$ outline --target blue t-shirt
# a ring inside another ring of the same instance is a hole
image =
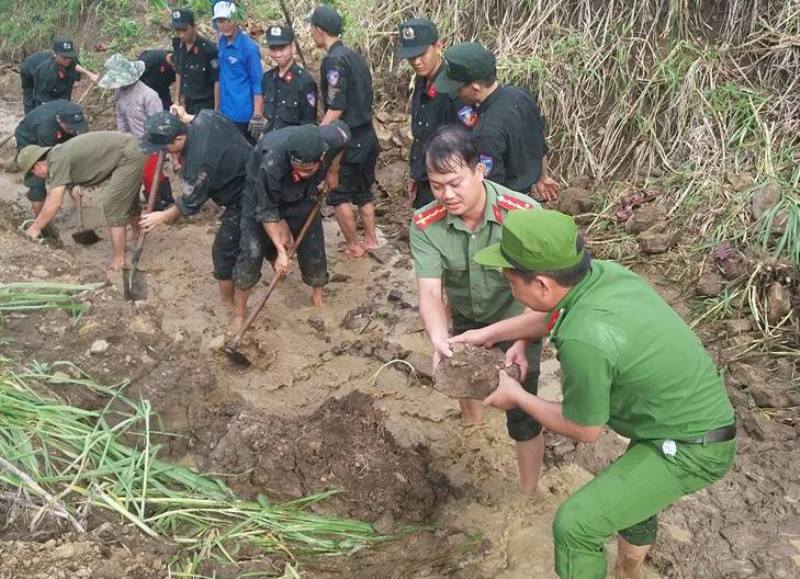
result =
[[[220,36],[218,50],[220,97],[220,112],[233,122],[247,122],[253,117],[253,95],[262,94],[261,81],[263,73],[258,46],[245,32],[239,29],[231,42],[224,36]]]

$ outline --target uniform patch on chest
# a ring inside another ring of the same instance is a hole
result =
[[[487,155],[480,155],[479,160],[480,164],[484,165],[485,171],[485,175],[487,176],[491,175],[492,169],[493,169],[494,161],[492,157]]]
[[[340,75],[338,70],[333,69],[328,71],[326,77],[329,85],[333,87],[337,86],[339,81]]]
[[[459,119],[463,125],[470,128],[474,128],[477,124],[477,113],[470,105],[466,105],[460,109],[457,114]]]
[[[311,91],[306,94],[306,99],[308,103],[311,107],[316,107],[317,97],[315,92]]]

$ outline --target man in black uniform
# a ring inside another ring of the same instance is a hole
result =
[[[23,62],[20,69],[24,113],[27,114],[44,102],[61,99],[71,100],[73,85],[80,79],[81,74],[85,74],[93,82],[98,82],[98,75],[82,67],[79,62],[75,45],[71,39],[56,38],[53,43],[51,51],[41,51],[28,56]]]
[[[274,25],[268,28],[265,34],[269,57],[275,62],[276,66],[265,72],[262,81],[262,91],[264,103],[264,114],[268,121],[265,132],[290,126],[317,122],[317,85],[309,73],[294,61],[294,32],[290,27]]]
[[[187,9],[177,9],[172,11],[172,25],[176,32],[176,36],[173,40],[173,53],[172,58],[177,76],[177,86],[175,102],[180,105],[183,101],[187,113],[193,115],[204,109],[219,109],[219,97],[217,48],[215,44],[203,37],[198,35],[193,12]]]
[[[81,107],[67,100],[59,99],[42,104],[27,114],[17,126],[14,134],[18,151],[29,145],[37,145],[45,147],[51,147],[64,142],[77,135],[87,132],[89,128]],[[25,179],[25,184],[28,188],[27,196],[31,202],[34,215],[38,215],[44,204],[46,193],[45,180],[30,174]],[[41,232],[46,237],[49,230],[47,228]]]
[[[343,120],[351,131],[351,140],[344,155],[339,182],[328,198],[328,204],[334,206],[335,214],[346,243],[345,254],[351,257],[362,257],[366,250],[378,247],[375,225],[375,212],[372,189],[378,153],[378,141],[372,122],[373,89],[370,70],[362,55],[343,45],[339,37],[342,31],[342,17],[328,5],[319,5],[309,18],[313,40],[318,48],[323,48],[328,52],[321,64],[320,85],[325,114],[320,125],[325,125],[335,120]],[[358,241],[355,218],[351,203],[359,207],[364,229],[363,245]]]
[[[168,111],[172,104],[171,87],[176,79],[176,75],[172,60],[172,51],[164,49],[151,49],[142,51],[137,58],[145,63],[145,69],[140,79],[143,83],[157,92],[162,102],[163,109]]]
[[[399,27],[399,36],[398,57],[407,59],[416,74],[412,99],[411,127],[413,138],[410,153],[410,176],[407,182],[407,193],[413,201],[413,208],[418,209],[434,200],[428,180],[424,150],[424,146],[429,136],[441,125],[456,122],[454,111],[455,101],[447,92],[439,92],[433,82],[442,65],[442,43],[439,39],[438,31],[434,23],[427,19],[411,19],[401,23]]]
[[[311,124],[281,129],[264,134],[252,154],[248,163],[242,214],[242,234],[239,254],[234,274],[237,290],[249,290],[259,281],[263,259],[269,260],[278,274],[286,274],[290,266],[288,253],[294,237],[298,235],[314,204],[320,188],[330,191],[331,186],[338,178],[341,156],[350,138],[349,128],[343,121],[335,121],[328,125],[320,127]],[[312,287],[312,303],[316,306],[323,306],[323,287],[328,281],[327,261],[321,215],[318,213],[297,250],[297,254],[303,281]],[[247,305],[246,299],[237,302],[236,320],[241,324],[246,317]]]
[[[501,85],[496,78],[496,63],[494,55],[477,42],[463,42],[448,49],[445,54],[445,67],[435,80],[435,86],[442,92],[457,93],[461,100],[468,105],[474,105],[478,117],[474,123],[467,119],[461,119],[467,126],[474,124],[473,132],[478,139],[481,162],[486,169],[485,174],[488,179],[523,194],[535,195],[545,202],[556,198],[558,185],[547,173],[547,145],[544,134],[545,124],[539,110],[537,100],[526,90],[519,87]]]
[[[232,308],[234,303],[233,269],[238,255],[240,239],[240,223],[242,192],[245,184],[246,167],[252,148],[239,130],[221,114],[210,110],[203,110],[195,116],[185,116],[180,120],[169,112],[156,113],[145,121],[145,134],[141,142],[142,149],[149,153],[164,149],[171,154],[182,157],[182,181],[183,195],[176,198],[175,203],[166,210],[149,213],[141,218],[141,225],[146,232],[162,224],[196,214],[208,199],[225,208],[212,247],[214,277],[218,280],[222,304]]]

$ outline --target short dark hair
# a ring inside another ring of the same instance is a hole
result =
[[[573,266],[564,270],[548,271],[525,271],[517,269],[506,269],[506,271],[520,278],[526,283],[530,283],[535,277],[546,277],[551,279],[559,285],[563,287],[572,287],[581,281],[591,269],[591,254],[585,247],[585,242],[582,236],[578,235],[576,242],[576,251],[583,252],[580,262]]]
[[[424,148],[427,167],[439,173],[450,173],[458,171],[462,167],[466,166],[473,170],[479,162],[479,149],[476,137],[459,125],[444,125],[437,128],[427,141]]]

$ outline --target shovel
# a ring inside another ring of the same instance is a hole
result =
[[[93,245],[102,239],[91,229],[86,229],[84,225],[84,217],[82,205],[82,197],[79,197],[77,202],[78,204],[78,210],[80,230],[72,234],[72,239],[77,243],[83,245]]]
[[[130,267],[123,268],[123,294],[125,300],[132,301],[145,299],[147,294],[147,289],[145,280],[138,268],[147,234],[145,231],[142,231],[132,255]],[[161,150],[158,155],[149,193],[146,208],[147,212],[152,212],[155,205],[162,167],[165,155],[164,150]]]
[[[250,327],[265,305],[279,282],[284,276],[284,274],[276,274],[271,281],[265,293],[248,316],[238,334],[235,336],[224,346],[223,351],[230,360],[235,364],[244,367],[252,366],[250,360],[238,349],[241,341],[245,333]],[[324,200],[327,195],[326,190],[319,194],[315,203],[308,215],[298,235],[294,241],[288,252],[288,258],[291,260],[300,244],[303,240],[308,230],[319,211]]]

